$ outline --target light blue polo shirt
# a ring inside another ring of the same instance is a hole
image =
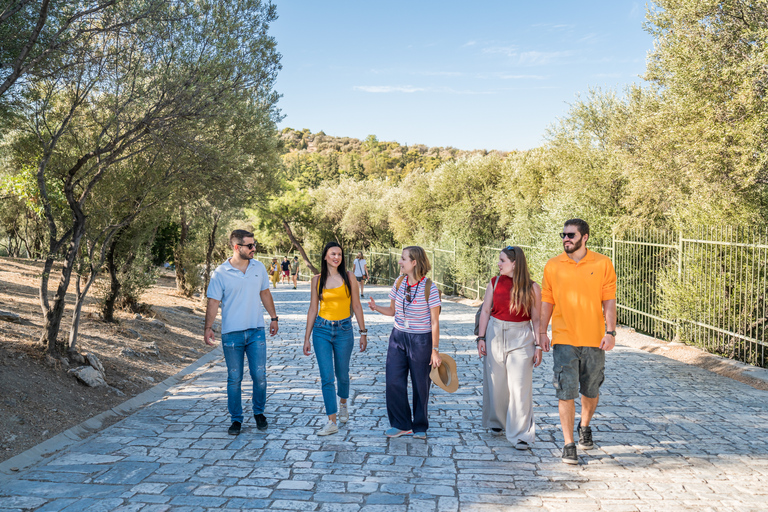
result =
[[[260,292],[269,288],[269,278],[264,264],[254,259],[251,259],[245,273],[233,267],[228,259],[213,271],[207,291],[207,298],[221,301],[222,317],[222,334],[256,328],[265,327]]]

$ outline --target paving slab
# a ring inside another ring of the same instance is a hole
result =
[[[576,510],[640,511],[710,510],[725,511],[768,510],[768,393],[705,370],[620,344],[608,355],[600,405],[593,420],[595,449],[580,452],[580,466],[566,466],[559,461],[562,443],[551,375],[551,354],[533,374],[537,441],[524,453],[482,428],[482,368],[472,334],[475,308],[445,301],[441,318],[441,350],[456,358],[461,386],[453,395],[433,386],[428,440],[408,438],[387,439],[382,433],[388,426],[384,394],[386,349],[393,319],[367,311],[368,351],[352,353],[350,421],[329,437],[316,436],[325,421],[316,360],[301,353],[310,290],[303,282],[296,291],[286,285],[273,291],[280,320],[280,335],[268,339],[268,431],[257,431],[250,409],[250,399],[245,400],[246,417],[240,437],[227,435],[226,370],[219,350],[179,378],[121,410],[124,420],[94,433],[91,425],[28,453],[29,467],[13,474],[0,474],[0,510],[83,511],[206,511],[210,510],[415,511]],[[386,302],[386,287],[365,287],[377,301]],[[247,376],[243,386],[247,399],[251,384]]]

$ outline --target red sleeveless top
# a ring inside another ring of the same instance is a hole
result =
[[[521,311],[510,312],[510,297],[513,284],[512,278],[504,275],[493,278],[491,282],[493,287],[497,279],[501,279],[496,287],[493,298],[493,304],[491,314],[492,317],[499,320],[513,322],[522,322],[531,320],[530,316]]]

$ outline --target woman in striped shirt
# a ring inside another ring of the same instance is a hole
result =
[[[389,293],[390,305],[386,307],[377,305],[372,297],[369,302],[370,309],[388,316],[394,316],[394,327],[390,336],[386,365],[386,404],[391,427],[384,433],[388,437],[396,437],[413,434],[415,438],[425,439],[428,426],[427,415],[431,367],[439,367],[441,363],[439,351],[439,314],[441,303],[437,287],[432,282],[429,293],[425,293],[426,275],[432,268],[423,247],[411,246],[403,249],[399,264],[403,277],[399,278]],[[413,416],[409,405],[407,385],[409,373],[413,387]]]

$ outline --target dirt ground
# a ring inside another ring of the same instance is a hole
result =
[[[55,435],[125,401],[173,375],[212,349],[202,342],[204,312],[197,297],[190,299],[176,294],[174,275],[170,272],[163,274],[156,285],[142,297],[142,302],[151,305],[151,314],[141,316],[120,310],[115,314],[120,324],[108,324],[98,318],[96,282],[83,309],[78,346],[80,354],[95,354],[104,367],[107,382],[113,389],[102,387],[87,387],[66,371],[79,365],[60,361],[46,363],[45,355],[38,341],[42,331],[42,315],[38,297],[38,289],[43,263],[28,260],[0,258],[0,309],[18,314],[23,319],[21,324],[0,321],[0,463]],[[67,339],[73,308],[73,299],[67,305],[59,339]],[[53,273],[50,286],[54,290],[59,278]]]

